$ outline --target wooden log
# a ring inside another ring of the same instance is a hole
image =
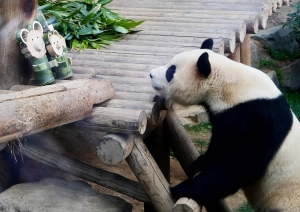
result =
[[[75,129],[95,131],[109,132],[129,134],[133,133],[136,134],[141,135],[145,132],[147,125],[147,118],[146,113],[142,110],[112,108],[98,107],[94,107],[89,115],[86,119],[69,124],[64,127],[71,129]]]
[[[120,133],[131,134],[129,133],[139,134],[143,134],[145,131],[148,125],[155,125],[157,122],[159,114],[159,110],[161,106],[161,101],[160,97],[154,94],[152,95],[143,93],[117,92],[115,98],[123,100],[114,100],[110,105],[108,101],[101,106],[111,105],[111,107],[94,107],[88,118],[79,122],[69,124],[63,127],[74,129],[83,129],[92,131],[96,131]],[[36,88],[37,86],[20,85],[16,85],[11,88],[13,90],[22,90],[32,88]],[[122,102],[124,107],[121,110]],[[131,98],[134,102],[130,103]],[[151,122],[148,124],[148,120]],[[58,86],[61,82],[60,80]]]
[[[202,210],[202,206],[199,206],[197,202],[196,203],[193,199],[187,198],[180,198],[173,207],[172,212],[183,212],[181,211],[188,212],[201,212]]]
[[[150,200],[148,196],[145,192],[141,187],[138,182],[128,179],[118,174],[113,173],[94,167],[90,165],[77,160],[68,158],[62,155],[51,150],[36,146],[31,145],[30,142],[28,142],[23,152],[25,156],[49,166],[60,170],[77,177],[100,185],[105,187],[116,191],[137,200],[145,202],[149,202]]]
[[[199,157],[199,154],[195,147],[193,142],[192,141],[184,128],[181,124],[181,123],[174,110],[172,106],[167,112],[166,119],[166,124],[168,132],[171,138],[172,138],[171,147],[176,157],[178,154],[179,158],[177,158],[183,169],[189,178],[194,177],[188,173],[188,168],[191,163]]]
[[[85,74],[83,70],[86,70],[88,75],[89,73],[87,72],[91,72],[94,71],[93,75],[110,76],[128,77],[137,78],[147,78],[149,77],[149,73],[151,69],[158,67],[158,65],[152,65],[148,70],[148,66],[141,64],[132,64],[132,69],[129,67],[130,65],[129,63],[123,64],[125,63],[117,63],[113,64],[109,62],[107,63],[105,62],[101,63],[101,67],[103,65],[104,67],[99,68],[99,63],[94,62],[90,61],[92,63],[88,64],[80,64],[80,61],[74,61],[74,63],[79,63],[76,65],[72,66],[72,69],[74,73],[81,74]],[[111,68],[107,68],[104,66],[109,66],[112,65]],[[122,69],[122,64],[124,67],[124,69]]]
[[[232,60],[237,61],[235,62],[240,62],[240,45],[237,45],[236,49],[235,49],[234,53],[231,54],[227,57],[230,58]]]
[[[83,74],[102,74],[102,70],[108,69],[109,70],[113,69],[118,71],[120,73],[124,72],[126,69],[126,73],[128,71],[140,71],[140,72],[144,71],[148,72],[152,69],[155,68],[160,65],[159,64],[139,63],[141,64],[126,62],[118,63],[114,62],[110,62],[102,61],[101,63],[101,67],[95,67],[93,64],[89,65],[87,63],[83,64],[79,63],[82,61],[75,59],[77,60],[74,60],[75,64],[73,64],[72,69],[74,73]],[[144,74],[146,73],[142,73],[142,76],[138,77],[139,76],[134,76],[137,78],[144,78],[148,76]],[[143,43],[140,43],[142,45],[139,47],[143,46]],[[190,47],[190,49],[194,48],[195,47]],[[171,58],[167,57],[166,60]],[[139,42],[137,42],[137,46],[138,44]],[[90,61],[94,63],[96,62]],[[147,45],[151,45],[151,42],[150,44]],[[101,70],[100,71],[100,72],[97,71]]]
[[[6,94],[14,92],[15,91],[5,90],[0,90],[0,94]]]
[[[246,21],[245,19],[246,27],[246,33],[251,34],[256,34],[258,32],[259,24],[259,18],[260,17],[256,16],[255,17],[247,19]]]
[[[167,59],[169,59],[169,56],[165,56],[158,58],[157,56],[148,54],[149,55],[139,55],[139,57],[134,57],[125,53],[122,54],[114,52],[108,52],[104,50],[99,51],[91,50],[86,50],[86,51],[79,53],[75,53],[71,52],[67,54],[75,61],[72,62],[75,62],[81,59],[80,63],[83,63],[88,60],[91,60],[99,62],[103,62],[118,63],[142,64],[145,64],[158,65],[162,63]],[[129,36],[134,35],[133,33]],[[78,62],[77,65],[80,65]],[[98,59],[101,58],[101,60]]]
[[[188,168],[191,163],[199,157],[199,154],[194,145],[192,141],[183,127],[172,106],[168,111],[166,117],[166,127],[172,141],[170,144],[173,151],[175,155],[182,167],[185,172],[189,178],[194,177],[188,172]],[[218,201],[205,205],[208,212],[212,211],[227,212],[232,212],[224,200],[218,200]]]
[[[139,86],[144,85],[151,84],[149,76],[146,78],[138,78],[122,76],[116,76],[102,75],[98,74],[93,76],[101,77],[107,79],[114,84],[139,84]],[[85,79],[89,78],[94,75],[88,74],[73,74],[72,78],[69,79]]]
[[[267,22],[269,14],[266,12],[264,11],[258,14],[259,22],[259,29],[265,29],[267,25]]]
[[[145,112],[147,116],[147,123],[152,125],[156,125],[158,122],[160,111],[159,105],[157,103],[153,102],[147,102],[128,100],[113,99],[104,102],[99,105],[100,106],[102,107],[117,108],[136,109],[145,111]]]
[[[26,84],[31,76],[31,65],[27,60],[22,54],[19,46],[16,41],[15,36],[16,31],[23,28],[27,28],[28,23],[35,20],[36,16],[37,0],[11,0],[9,1],[0,1],[0,44],[1,48],[0,61],[1,66],[0,73],[0,89],[9,89],[12,85],[21,83]]]
[[[156,128],[150,132],[146,138],[145,136],[144,142],[156,163],[166,179],[170,184],[170,147],[168,138],[165,133],[164,118],[165,120],[166,110],[162,111],[161,110],[161,114],[160,118],[159,123]],[[153,204],[145,203],[144,206],[144,211],[147,212],[152,212],[156,211],[154,206]]]
[[[115,93],[115,99],[126,100],[130,100],[144,102],[152,103],[153,102],[157,103],[159,108],[163,107],[164,101],[156,94],[141,93],[123,92],[119,92],[121,91]],[[28,85],[15,85],[11,87],[10,91],[21,91],[32,88],[36,88],[38,86]]]
[[[140,93],[122,92],[120,92],[120,91],[116,93],[115,99],[120,99],[131,100],[147,102],[156,102],[158,105],[160,109],[162,105],[162,101],[160,97],[156,94]]]
[[[242,11],[246,10],[251,11],[258,11],[264,7],[264,3],[260,1],[261,2],[246,2],[248,3],[243,2],[239,3],[240,2],[235,2],[224,4],[224,2],[189,2],[185,4],[179,4],[181,3],[173,4],[156,1],[151,2],[147,1],[130,2],[122,0],[123,1],[114,2],[113,1],[112,6],[137,8],[148,8],[163,9],[161,8],[178,9],[187,10],[192,9],[194,10],[199,9],[214,10],[223,11],[231,10],[232,11]],[[246,8],[244,7],[247,6]]]
[[[165,178],[152,157],[147,148],[143,142],[143,140],[139,138],[134,138],[134,146],[132,151],[130,155],[126,159],[132,170],[134,172],[140,183],[149,197],[156,210],[160,212],[172,211],[172,208],[175,203],[171,196],[169,188],[169,184]]]
[[[122,134],[113,134],[109,133],[101,138],[98,143],[97,148],[97,155],[100,160],[106,165],[115,166],[119,164],[131,153],[133,146],[133,139],[137,136],[132,135]]]
[[[81,82],[73,81],[58,85],[52,85],[30,89],[23,91],[0,95],[0,111],[4,111],[0,115],[0,143],[5,142],[27,135],[42,131],[68,123],[76,121],[88,116],[94,104],[100,103],[114,96],[114,90],[111,83],[105,79],[93,78],[95,79],[87,79]]]
[[[240,46],[241,58],[241,63],[245,64],[246,65],[251,66],[251,53],[250,40],[250,36],[251,35],[247,34],[243,42],[243,44],[242,42]]]

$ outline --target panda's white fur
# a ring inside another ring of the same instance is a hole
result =
[[[233,113],[226,117],[235,118],[235,108],[242,104],[249,105],[248,110],[252,110],[251,106],[253,101],[271,102],[275,101],[279,98],[283,99],[281,92],[270,79],[267,75],[260,71],[251,67],[233,61],[208,49],[199,49],[191,51],[184,52],[173,57],[167,65],[159,67],[151,71],[150,75],[153,88],[169,101],[176,102],[185,105],[193,105],[204,104],[209,111],[210,118],[221,115],[227,111],[232,109]],[[264,159],[264,154],[268,154],[268,147],[264,150],[260,150],[260,144],[249,150],[253,152],[247,153],[247,144],[241,149],[236,148],[246,154],[244,155],[250,155],[255,159],[256,153],[264,160],[266,160],[267,165],[260,175],[253,175],[255,180],[249,181],[247,185],[241,186],[249,202],[255,210],[260,212],[283,211],[300,211],[300,123],[292,112],[291,115],[280,117],[278,122],[290,123],[291,127],[283,127],[283,132],[278,133],[286,137],[277,142],[281,143],[274,145],[270,142],[270,151],[274,151],[274,156]],[[189,180],[178,185],[172,191],[175,197],[188,196],[195,199],[199,202],[211,201],[216,199],[209,199],[210,194],[202,194],[201,189],[208,193],[212,192],[211,198],[215,198],[214,194],[219,192],[208,186],[210,179],[202,178]],[[199,161],[194,163],[204,164],[200,171],[204,170],[199,176],[204,173],[208,173],[205,168],[212,170],[207,176],[221,179],[216,179],[215,184],[220,183],[219,187],[220,193],[215,196],[221,199],[235,192],[238,186],[231,182],[225,185],[224,192],[222,185],[228,182],[222,182],[222,173],[226,180],[227,175],[209,166],[207,162],[198,162],[200,161],[209,161],[216,157],[223,157],[216,155],[209,156],[200,156]],[[224,148],[233,155],[238,154],[237,157],[241,157],[241,162],[236,162],[241,168],[241,172],[244,170],[249,171],[249,176],[254,169],[247,170],[247,167],[243,167],[243,153],[239,154],[227,146],[218,149],[222,144],[221,138],[217,138],[214,145],[210,145],[208,149],[215,149],[222,155],[222,148]],[[208,76],[201,75],[201,64],[197,66],[197,62],[201,55],[207,53],[211,71]],[[261,113],[267,114],[276,120],[277,113],[281,113],[281,108],[275,106],[271,108],[256,108],[258,111],[265,110]],[[174,74],[166,78],[166,72],[170,66],[176,66],[176,70]],[[230,164],[226,164],[226,158],[224,161],[216,162],[222,168],[222,162],[229,171],[231,170]],[[274,129],[281,130],[280,123],[276,123]],[[284,104],[284,112],[288,114],[290,110]],[[254,160],[255,165],[259,169],[259,161]],[[233,169],[237,174],[241,174],[238,169]],[[195,185],[204,186],[196,189]],[[205,182],[207,184],[201,184],[200,179]],[[251,164],[246,157],[247,165]],[[222,120],[225,128],[226,121]],[[231,184],[234,184],[234,188],[230,188]],[[243,139],[237,141],[243,143]],[[267,125],[265,129],[269,129]]]
[[[180,103],[184,105],[196,105],[205,100],[210,101],[213,111],[221,111],[234,105],[248,100],[260,98],[274,98],[281,94],[281,93],[266,74],[253,68],[237,62],[230,60],[224,56],[207,49],[198,49],[196,50],[184,52],[174,56],[167,65],[153,69],[150,73],[152,77],[152,86],[159,88],[158,92],[168,100]],[[208,53],[212,71],[208,78],[204,80],[204,78],[198,73],[196,63],[200,55],[205,52]],[[166,70],[172,65],[175,65],[177,70],[174,75],[174,79],[169,83],[166,79],[165,75]]]

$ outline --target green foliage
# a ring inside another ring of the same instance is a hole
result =
[[[242,204],[238,206],[239,207],[232,211],[235,212],[254,212],[254,211],[248,203],[242,203]]]
[[[300,93],[295,91],[283,91],[283,94],[287,100],[292,110],[298,119],[299,121],[300,119]]]
[[[193,140],[194,143],[200,147],[200,149],[199,154],[201,155],[205,153],[208,147],[209,143],[209,141],[200,140],[196,139],[198,140]]]
[[[262,69],[265,68],[271,69],[275,71],[277,75],[279,83],[282,84],[284,77],[281,71],[273,60],[263,60],[261,59],[259,64],[258,69]]]
[[[299,0],[296,4],[292,5],[292,6],[294,10],[293,12],[287,15],[288,16],[286,22],[283,26],[284,28],[288,28],[292,30],[291,34],[294,35],[291,37],[294,37],[299,44],[300,38],[300,6],[300,2]]]
[[[144,21],[136,21],[129,19],[124,19],[114,12],[113,12],[104,6],[113,0],[101,0],[97,1],[93,0],[38,0],[39,8],[42,11],[49,22],[54,22],[55,29],[57,29],[62,36],[66,39],[68,46],[74,49],[83,49],[90,48],[101,49],[103,45],[107,45],[119,40],[122,35],[133,32],[132,28],[134,28]]]
[[[291,53],[288,51],[278,50],[272,49],[274,48],[269,48],[269,52],[272,58],[276,60],[283,61],[287,60],[292,61],[300,58],[300,53],[299,51],[297,52]]]
[[[211,130],[212,126],[210,122],[204,122],[199,124],[193,125],[188,125],[184,126],[187,131],[191,131],[198,132],[202,131],[203,129],[207,130]]]

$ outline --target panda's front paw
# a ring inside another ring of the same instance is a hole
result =
[[[174,187],[171,187],[170,190],[172,195],[176,200],[181,198],[182,197],[190,197],[190,194],[193,189],[192,181],[191,180],[187,180],[183,182]]]

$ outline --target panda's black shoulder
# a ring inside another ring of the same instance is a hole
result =
[[[245,144],[244,147],[247,147],[249,151],[255,151],[258,155],[260,151],[262,155],[266,152],[270,153],[270,159],[272,158],[284,141],[292,126],[293,122],[293,116],[287,101],[282,94],[278,97],[273,99],[257,99],[241,103],[214,115],[210,114],[210,120],[213,126],[212,131],[212,142],[220,142],[228,144],[228,148],[240,145],[241,143]],[[240,151],[246,151],[245,149]]]

